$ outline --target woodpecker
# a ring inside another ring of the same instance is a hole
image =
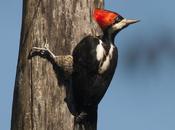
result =
[[[129,25],[132,24],[139,22],[139,20],[131,20],[123,18],[122,16],[115,12],[107,10],[101,9],[95,9],[93,13],[93,17],[96,22],[98,23],[101,28],[103,32],[103,35],[99,36],[87,36],[80,41],[74,49],[73,54],[73,58],[74,64],[73,66],[74,70],[72,76],[72,81],[74,93],[75,100],[77,104],[77,108],[80,116],[87,115],[93,108],[96,109],[99,103],[103,97],[109,86],[114,74],[117,64],[118,57],[118,53],[117,48],[114,43],[114,39],[117,33],[118,33]]]

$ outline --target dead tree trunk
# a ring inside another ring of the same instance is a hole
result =
[[[11,126],[11,130],[76,130],[80,130],[80,128],[74,128],[73,111],[74,111],[72,98],[71,91],[71,77],[66,77],[62,70],[57,66],[51,62],[49,62],[46,58],[42,58],[38,56],[28,59],[29,52],[33,46],[42,47],[48,44],[51,51],[58,55],[70,55],[73,49],[80,40],[85,36],[90,34],[95,35],[97,27],[94,23],[91,17],[91,14],[94,7],[94,2],[96,7],[103,7],[103,0],[42,0],[23,0],[23,16],[21,36],[19,54],[14,92],[13,107]],[[59,64],[65,61],[60,59]],[[68,108],[69,103],[72,108]],[[91,130],[89,126],[89,129],[83,129],[86,130]],[[92,128],[94,130],[97,128]],[[63,65],[64,68],[64,62]]]

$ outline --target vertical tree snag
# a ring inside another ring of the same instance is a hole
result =
[[[101,8],[103,7],[103,0],[34,0],[23,0],[23,17],[21,35],[19,54],[16,78],[14,91],[13,106],[12,118],[11,123],[11,130],[81,130],[96,130],[95,126],[89,126],[89,128],[78,127],[74,127],[74,119],[72,114],[74,113],[73,101],[70,93],[71,91],[71,77],[66,77],[61,68],[60,68],[54,63],[46,58],[41,58],[40,56],[36,56],[29,59],[28,57],[31,49],[35,46],[40,47],[44,47],[45,45],[49,45],[49,48],[54,54],[59,55],[58,60],[58,64],[62,64],[63,68],[67,65],[65,62],[64,55],[71,55],[73,49],[80,40],[85,36],[90,34],[95,35],[99,33],[98,27],[91,18],[91,14],[94,6]],[[71,68],[71,64],[68,67],[69,70]]]

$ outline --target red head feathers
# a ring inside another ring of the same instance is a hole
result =
[[[120,15],[116,13],[111,11],[100,9],[95,9],[93,15],[93,16],[96,21],[100,26],[103,30],[107,28],[107,27],[115,22],[115,19]]]

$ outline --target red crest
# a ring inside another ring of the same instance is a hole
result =
[[[93,16],[96,21],[100,26],[103,30],[107,28],[109,26],[115,22],[115,19],[120,15],[116,13],[111,11],[100,9],[95,9],[93,15]]]

